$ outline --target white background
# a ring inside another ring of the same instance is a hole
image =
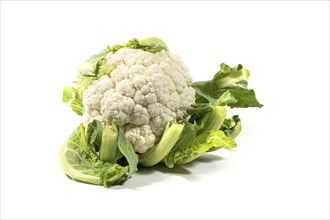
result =
[[[1,2],[1,219],[52,219],[157,218],[278,219],[329,219],[329,2],[283,2],[172,2],[40,2],[7,2]],[[248,85],[255,90],[258,98],[265,106],[261,109],[242,109],[230,112],[240,114],[243,124],[243,131],[237,139],[239,146],[233,150],[220,150],[180,169],[170,170],[160,167],[150,170],[142,169],[123,185],[107,189],[102,187],[78,183],[67,179],[58,164],[58,152],[62,144],[80,120],[71,110],[69,106],[61,103],[62,87],[71,84],[75,77],[78,63],[109,44],[121,43],[133,37],[142,38],[149,36],[159,36],[165,40],[173,53],[179,54],[188,66],[195,81],[210,79],[218,69],[221,61],[233,66],[241,63],[252,72]]]

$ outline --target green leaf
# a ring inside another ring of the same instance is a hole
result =
[[[188,148],[192,143],[196,137],[196,133],[194,125],[190,123],[186,122],[182,131],[182,133],[179,139],[171,150],[163,160],[166,166],[170,168],[173,168],[177,161],[177,157],[176,156],[178,152],[183,151],[183,149]]]
[[[92,122],[87,125],[86,138],[88,146],[89,145],[94,145],[95,150],[98,151],[99,151],[100,145],[101,147],[102,135],[103,127],[101,122],[97,120],[93,120]]]
[[[88,150],[90,150],[89,145],[88,146],[85,130],[85,126],[84,128],[83,124],[80,124],[79,128],[78,126],[79,138],[79,145],[82,151],[83,151],[88,154],[91,152]]]
[[[100,66],[98,70],[98,77],[100,77],[104,75],[110,75],[110,74],[116,67],[116,65],[112,64],[104,64]]]
[[[85,61],[93,64],[100,62],[98,61],[100,61],[105,57],[107,53],[111,52],[112,50],[111,46],[107,46],[106,48],[97,53],[92,56],[87,60]]]
[[[108,165],[101,168],[100,175],[100,179],[103,184],[105,187],[114,185],[119,184],[127,180],[128,179],[128,175],[127,175],[129,168],[128,166],[122,166],[118,164],[116,164],[104,163]]]
[[[73,89],[69,89],[70,87],[64,87],[63,93],[63,97],[64,101],[69,102],[72,109],[76,114],[81,115],[82,115],[84,110],[83,105],[83,93],[88,86],[95,80],[97,79],[96,77],[84,76],[80,74],[79,74],[75,83],[77,88],[75,88],[71,87]],[[70,90],[71,92],[71,100],[70,98],[69,100],[70,94]],[[64,96],[65,94],[65,98]]]
[[[253,107],[257,107],[261,108],[263,105],[259,103],[256,97],[254,90],[250,89],[251,90],[240,88],[235,88],[230,90],[231,95],[238,101],[235,103],[228,103],[228,107],[229,106],[233,108],[242,108]]]
[[[151,38],[147,38],[140,41],[138,39],[134,38],[130,40],[123,46],[134,49],[141,49],[147,51],[151,53],[155,53],[159,52],[163,50],[168,50],[168,48],[164,41],[163,41],[159,38],[153,37],[149,37]]]
[[[219,149],[223,147],[228,148],[226,149],[232,148],[237,146],[236,142],[231,138],[226,136],[224,132],[219,130],[215,130],[215,131],[204,132],[196,137],[191,145],[191,146],[184,148],[180,151],[175,153],[175,158],[176,164],[185,164],[190,162],[194,160],[198,157],[212,149]]]
[[[156,53],[161,51],[165,49],[158,45],[151,45],[149,46],[142,47],[142,49],[151,53]]]
[[[220,65],[220,69],[215,75],[212,81],[216,84],[216,88],[221,89],[221,88],[225,88],[240,87],[247,88],[247,81],[250,75],[250,73],[246,68],[245,70],[241,64],[240,64],[232,68],[231,68],[227,65],[223,63],[221,64]]]
[[[241,125],[241,121],[238,115],[234,115],[232,118],[226,119],[225,120],[220,129],[221,130],[225,133],[227,137],[234,138],[236,138],[239,133],[240,133],[242,128]]]
[[[62,101],[65,103],[69,103],[67,102],[71,101],[74,96],[74,94],[76,91],[76,89],[72,87],[66,86],[63,88],[63,92]]]
[[[151,48],[159,48],[163,49],[167,51],[169,51],[168,47],[165,42],[161,39],[157,37],[151,37],[143,39],[138,43],[142,46],[146,46],[145,47],[150,49]],[[158,50],[157,52],[159,52]]]
[[[113,46],[112,45],[111,49],[114,53],[115,52],[124,47],[126,46],[118,44]]]
[[[247,86],[248,85],[247,81],[251,73],[240,64],[232,68],[227,65],[223,63],[220,66],[221,69],[216,73],[213,79],[208,81],[195,82],[191,85],[195,90],[197,94],[196,97],[196,103],[209,103],[215,105],[227,105],[233,108],[262,107],[263,105],[259,103],[256,97],[255,92],[251,89],[249,90]]]
[[[79,73],[84,76],[90,76],[95,77],[96,75],[96,73],[88,70],[79,70]]]
[[[228,90],[221,94],[221,95],[215,102],[214,104],[218,106],[222,106],[229,105],[233,103],[237,103],[237,99],[232,95],[232,93]]]
[[[128,170],[128,166],[122,166],[118,164],[113,164],[104,162],[100,160],[95,152],[92,147],[87,144],[85,130],[84,126],[81,124],[75,130],[61,148],[59,155],[59,161],[64,172],[72,179],[78,181],[92,184],[108,186],[120,183],[124,181],[128,178],[127,174]]]
[[[221,127],[221,129],[222,131],[233,128],[236,124],[235,120],[232,118],[226,118],[223,123]],[[237,117],[238,117],[238,115],[234,115]]]
[[[208,81],[205,81],[193,82],[192,87],[195,89],[196,93],[196,103],[215,103],[217,99],[216,95],[215,97],[215,92],[212,79]]]
[[[72,109],[76,114],[81,116],[83,113],[83,108],[84,110],[82,102],[79,98],[75,98],[71,101],[70,105]]]
[[[194,122],[194,121],[198,122],[200,121],[202,117],[204,117],[207,113],[212,111],[212,108],[210,104],[206,103],[197,103],[193,104],[185,111],[190,115],[189,122]]]
[[[83,93],[92,82],[98,78],[94,77],[89,77],[81,75],[80,74],[77,78],[77,83],[76,81],[77,87],[77,91],[79,98],[81,97],[82,99]]]
[[[121,129],[118,129],[118,148],[119,150],[124,156],[128,162],[129,166],[129,176],[131,176],[137,170],[138,158],[137,154],[136,154],[132,145],[126,137]]]
[[[93,63],[85,61],[86,62],[81,62],[79,65],[79,72],[81,75],[88,76],[96,76],[97,64],[97,62]]]
[[[192,116],[188,119],[190,123],[195,123],[195,127],[196,127],[195,131],[199,134],[206,131],[213,130],[218,130],[221,126],[223,122],[225,119],[227,113],[226,106],[220,106],[203,103],[197,103],[192,105],[187,109],[187,113]],[[223,104],[231,101],[231,98],[228,98],[224,97],[224,98],[216,104]]]

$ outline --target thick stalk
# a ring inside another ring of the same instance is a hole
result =
[[[140,165],[147,167],[149,167],[155,165],[164,159],[165,157],[171,150],[180,137],[181,134],[184,127],[184,124],[174,124],[170,125],[168,124],[162,137],[159,143],[155,146],[145,153],[141,155],[140,160]]]
[[[208,131],[215,130],[219,130],[225,119],[227,113],[226,106],[212,106],[212,111],[207,113],[202,119],[204,126],[201,130],[198,131],[198,134]]]
[[[105,126],[103,129],[102,134],[102,138],[101,145],[99,153],[100,159],[103,161],[112,163],[116,163],[117,159],[117,150],[118,152],[117,145],[118,145],[117,140],[117,130],[115,126]]]

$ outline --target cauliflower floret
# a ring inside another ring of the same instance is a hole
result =
[[[112,122],[120,126],[122,126],[130,122],[130,116],[135,106],[135,103],[132,98],[124,96],[118,92],[114,89],[111,89],[106,92],[105,93],[103,98],[101,102],[101,114]]]
[[[149,123],[153,131],[157,136],[158,137],[160,137],[164,130],[168,121],[172,120],[171,119],[176,117],[176,113],[167,108],[160,103],[158,103],[154,104],[148,105],[148,111],[151,117],[150,123]]]
[[[129,124],[125,128],[125,135],[130,142],[134,143],[134,147],[135,151],[140,153],[144,153],[153,146],[156,138],[149,125],[135,126],[133,126]]]
[[[143,153],[155,145],[160,138],[168,122],[173,118],[179,120],[187,117],[186,110],[195,101],[195,91],[191,86],[192,80],[187,68],[178,56],[164,50],[156,53],[152,53],[139,49],[121,48],[117,52],[106,54],[106,64],[112,64],[117,67],[107,76],[103,76],[99,79],[94,81],[83,93],[83,101],[85,112],[83,116],[86,124],[95,119],[118,125],[125,131],[125,135],[133,145],[136,152]]]
[[[113,83],[112,79],[107,76],[103,76],[98,80],[93,81],[91,85],[84,91],[83,103],[85,111],[85,112],[89,113],[93,110],[100,110],[101,106],[101,101],[106,91],[114,87],[114,83]]]
[[[83,122],[85,126],[89,123],[94,119],[101,121],[106,121],[106,120],[100,112],[101,106],[101,101],[106,91],[107,91],[112,88],[114,88],[114,83],[112,79],[107,76],[103,76],[98,80],[96,80],[92,82],[92,83],[84,92],[83,98],[84,112],[83,116],[84,120]]]

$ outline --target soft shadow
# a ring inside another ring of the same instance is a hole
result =
[[[127,180],[124,184],[120,185],[116,185],[111,187],[113,189],[127,189],[138,190],[143,187],[154,184],[154,183],[163,181],[171,175],[179,176],[189,181],[197,181],[203,179],[200,174],[205,175],[210,174],[215,171],[219,171],[219,166],[214,166],[212,169],[212,163],[218,162],[224,160],[224,158],[213,154],[204,154],[193,161],[185,165],[180,166],[176,166],[172,168],[168,168],[163,164],[158,164],[152,167],[147,168],[143,167],[138,167],[138,172],[133,174],[131,178]],[[205,166],[211,167],[205,170]],[[198,169],[202,169],[202,173],[200,170]]]
[[[153,168],[158,171],[163,173],[170,174],[180,174],[184,175],[191,174],[191,171],[181,166],[176,166],[172,168],[169,168],[167,167],[163,164],[158,164],[153,167]]]
[[[212,154],[204,154],[187,164],[183,165],[184,167],[190,170],[193,169],[197,169],[194,167],[202,166],[204,164],[208,164],[217,162],[225,160],[223,159],[225,158]],[[211,167],[213,166],[211,165],[207,165]]]
[[[200,162],[204,163],[208,163],[216,161],[224,160],[224,158],[217,155],[211,154],[204,154],[202,155],[195,160],[191,162],[194,163],[194,162],[196,163],[200,163]]]
[[[204,154],[195,160],[183,166],[188,169],[192,172],[192,175],[203,176],[213,175],[217,175],[228,167],[230,163],[230,160],[226,160],[225,158],[212,154]]]
[[[159,172],[153,167],[148,168],[140,167],[139,167],[137,172],[133,174],[131,178],[130,178],[122,184],[121,185],[117,185],[110,187],[113,189],[124,189],[139,190],[139,188],[148,186],[153,184],[157,182],[164,181],[167,177],[163,175],[159,175]]]

